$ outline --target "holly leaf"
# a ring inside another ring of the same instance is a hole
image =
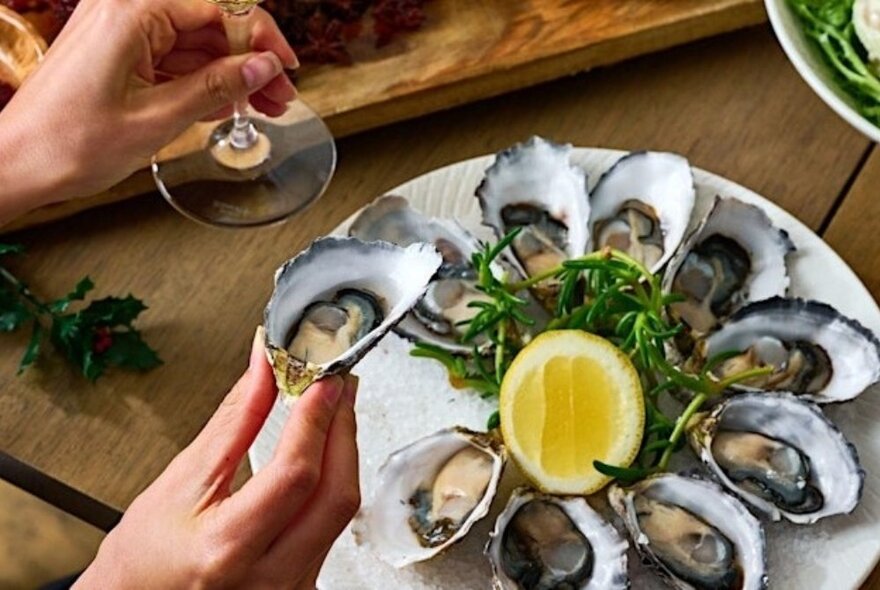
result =
[[[93,382],[103,375],[107,364],[104,358],[100,355],[95,354],[90,348],[84,352],[80,362],[80,368],[84,376],[88,379]]]
[[[90,277],[86,276],[77,283],[73,290],[63,297],[49,304],[50,309],[55,313],[62,313],[67,310],[71,303],[75,301],[80,301],[84,299],[87,293],[94,288],[94,284]]]
[[[16,294],[6,288],[0,287],[0,331],[7,332],[11,332],[16,330],[29,320],[33,319],[33,314],[16,295]]]
[[[141,312],[147,309],[143,302],[130,295],[124,298],[110,297],[94,301],[86,308],[78,313],[84,323],[93,326],[131,326],[132,322],[138,317]]]
[[[42,326],[38,321],[34,320],[33,325],[32,335],[25,352],[19,364],[19,367],[17,373],[20,374],[31,365],[35,362],[39,355],[43,332]]]
[[[112,343],[109,349],[101,355],[108,364],[128,369],[147,370],[154,368],[163,363],[156,352],[144,342],[139,332],[135,330],[111,332]]]
[[[6,244],[0,243],[0,256],[10,254],[20,254],[25,251],[24,246],[20,244]]]

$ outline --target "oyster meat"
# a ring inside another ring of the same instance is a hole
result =
[[[713,367],[711,374],[719,379],[753,368],[769,366],[774,369],[770,374],[754,378],[736,385],[736,389],[773,390],[789,391],[818,404],[848,400],[857,396],[880,379],[880,342],[874,334],[855,320],[845,317],[827,304],[807,300],[776,297],[748,305],[733,314],[721,328],[696,344],[693,354],[686,364],[688,371],[699,371],[705,364],[707,359],[720,353],[740,352]]]
[[[417,441],[393,453],[380,469],[376,488],[370,501],[364,505],[354,521],[353,532],[358,543],[369,546],[381,559],[398,568],[433,557],[465,536],[475,522],[487,514],[502,474],[506,455],[499,442],[487,434],[456,428],[441,431]]]
[[[592,192],[589,228],[594,251],[607,246],[625,252],[643,264],[653,272],[657,272],[676,251],[690,222],[696,194],[692,172],[688,160],[677,154],[647,151],[631,153],[623,157],[602,175]]]
[[[471,263],[471,255],[479,249],[476,239],[457,223],[445,220],[428,218],[410,206],[407,200],[401,196],[387,195],[379,198],[361,212],[349,228],[349,235],[365,241],[382,240],[402,246],[423,242],[432,243],[443,257],[443,263],[430,283],[424,296],[394,329],[397,333],[412,340],[432,344],[453,352],[470,353],[473,347],[459,343],[464,323],[477,313],[470,303],[489,300],[488,296],[476,289],[476,272]],[[497,264],[495,270],[499,275],[504,271]]]
[[[688,435],[692,447],[725,486],[774,520],[783,517],[795,523],[809,524],[827,516],[852,512],[860,499],[864,477],[855,449],[817,407],[787,393],[750,393],[728,398],[710,412],[697,416],[689,428]]]
[[[764,532],[760,524],[738,500],[723,491],[717,484],[699,479],[672,474],[662,474],[647,478],[629,487],[614,484],[608,491],[609,502],[621,518],[637,550],[658,572],[670,586],[683,590],[757,590],[767,588]]]
[[[592,509],[584,498],[551,496],[526,488],[518,488],[512,495],[504,511],[499,515],[485,551],[492,565],[496,589],[501,590],[547,590],[560,589],[583,590],[622,590],[628,588],[626,543],[612,526],[606,522]]]
[[[431,245],[415,244],[404,249],[384,242],[365,243],[352,238],[325,238],[316,241],[303,253],[284,264],[276,274],[275,290],[266,309],[264,321],[267,354],[274,369],[279,391],[296,396],[322,376],[348,370],[421,298],[431,278],[440,266],[442,258]]]
[[[786,259],[795,249],[786,232],[774,226],[762,209],[735,199],[718,197],[707,215],[670,261],[663,279],[663,290],[683,295],[687,300],[671,305],[672,318],[683,323],[696,335],[708,333],[735,310],[750,302],[785,295],[790,282]]]
[[[539,137],[533,137],[528,141],[511,147],[499,153],[476,191],[482,212],[484,224],[492,228],[499,239],[514,229],[520,228],[520,232],[511,245],[513,260],[525,276],[535,276],[558,265],[566,259],[582,256],[586,251],[588,240],[589,199],[585,172],[570,162],[571,145],[557,145]]]

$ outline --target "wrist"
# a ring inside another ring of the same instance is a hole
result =
[[[71,186],[68,180],[73,177],[72,171],[66,166],[63,158],[59,158],[54,154],[31,121],[18,117],[12,111],[14,100],[0,115],[0,188],[0,226],[30,211],[49,204],[65,200],[74,196],[67,194]]]

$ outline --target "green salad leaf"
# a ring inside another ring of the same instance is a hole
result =
[[[868,63],[867,53],[857,37],[852,20],[853,0],[788,0],[789,5],[799,17],[806,34],[818,48],[826,61],[834,71],[836,80],[853,98],[859,111],[874,124],[880,126],[880,74]]]

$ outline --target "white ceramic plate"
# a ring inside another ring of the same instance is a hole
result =
[[[880,405],[873,390],[852,403],[828,409],[828,413],[858,449],[867,475],[863,500],[853,515],[833,517],[808,528],[777,523],[767,526],[771,587],[781,589],[845,590],[858,588],[880,557],[880,480]],[[372,496],[376,471],[389,453],[420,437],[455,423],[482,430],[493,406],[470,392],[456,391],[449,386],[443,369],[432,361],[409,357],[409,344],[392,334],[362,360],[356,370],[361,379],[358,404],[361,482],[364,499]],[[475,526],[464,542],[435,560],[398,571],[384,564],[365,550],[356,546],[348,530],[340,537],[329,556],[318,586],[326,590],[409,588],[469,589],[490,587],[489,571],[481,552],[494,516],[506,501],[508,491],[515,482],[507,482],[497,496],[493,513]],[[714,195],[732,196],[762,206],[774,222],[788,231],[798,248],[792,267],[792,294],[826,301],[876,331],[880,331],[880,310],[855,274],[819,237],[779,207],[741,186],[711,173],[695,170],[698,193],[696,217],[706,209]],[[489,236],[481,225],[474,191],[494,157],[488,155],[442,168],[410,181],[390,192],[408,197],[414,206],[431,216],[456,218],[483,237]],[[288,411],[278,402],[248,455],[255,472],[269,461]],[[572,158],[589,172],[591,183],[625,152],[601,149],[576,149]],[[634,589],[662,588],[651,573],[644,572],[634,555],[629,559]],[[351,219],[337,227],[337,233],[344,233]]]
[[[804,32],[798,17],[788,5],[786,0],[765,0],[766,9],[773,29],[786,54],[798,73],[824,102],[851,125],[875,142],[880,142],[880,129],[860,114],[851,96],[836,82],[832,69],[825,62],[820,52],[811,42]]]

